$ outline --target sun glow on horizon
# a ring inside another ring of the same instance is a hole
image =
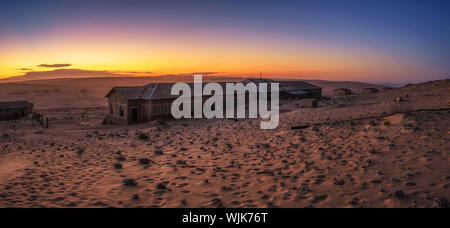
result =
[[[335,12],[325,16],[321,6],[310,8],[295,4],[300,14],[287,8],[274,9],[261,3],[262,12],[271,12],[279,17],[267,17],[257,14],[250,14],[246,11],[238,12],[211,4],[217,7],[214,14],[187,6],[186,11],[200,14],[187,14],[167,6],[154,6],[162,12],[148,13],[155,8],[116,5],[103,9],[95,4],[89,10],[80,5],[76,4],[68,16],[63,13],[67,9],[54,6],[60,11],[49,11],[41,14],[32,8],[28,9],[30,14],[37,14],[35,20],[41,23],[37,28],[33,19],[23,19],[29,23],[18,24],[14,17],[2,16],[9,20],[0,23],[0,51],[0,78],[19,76],[31,72],[43,72],[58,69],[75,69],[104,72],[135,76],[150,76],[199,72],[219,72],[223,75],[257,75],[262,72],[269,77],[295,77],[340,80],[377,81],[411,81],[444,76],[450,73],[449,67],[444,64],[448,54],[444,52],[447,46],[436,46],[440,42],[430,41],[422,44],[421,37],[414,40],[409,36],[402,34],[416,34],[415,30],[407,30],[400,32],[392,28],[390,22],[380,18],[379,22],[365,21],[361,16],[341,13],[338,5]],[[44,64],[60,64],[66,63],[71,65],[63,68],[40,67]],[[221,11],[233,13],[231,17]],[[398,20],[396,14],[391,14],[393,18]]]

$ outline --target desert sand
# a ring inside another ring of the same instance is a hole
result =
[[[45,128],[38,123],[28,120],[0,122],[0,207],[300,207],[447,207],[450,196],[450,80],[436,81],[368,94],[360,94],[322,99],[317,109],[301,109],[297,100],[284,101],[281,107],[280,124],[276,130],[259,130],[260,120],[182,120],[158,121],[146,124],[125,126],[102,125],[106,101],[104,96],[117,79],[107,79],[100,84],[84,80],[86,92],[79,87],[61,86],[72,83],[53,81],[1,84],[2,98],[29,98],[40,112],[49,118],[49,128]],[[342,85],[323,85],[326,92]],[[129,81],[126,85],[146,84],[139,81]],[[368,86],[357,84],[359,89]]]

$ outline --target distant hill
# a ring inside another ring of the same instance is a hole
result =
[[[58,69],[51,71],[34,71],[25,73],[24,75],[11,77],[10,78],[0,79],[0,83],[19,82],[27,81],[40,80],[45,80],[63,78],[90,78],[95,77],[93,78],[100,77],[125,77],[128,75],[116,74],[112,73],[103,71],[92,71],[76,69]]]

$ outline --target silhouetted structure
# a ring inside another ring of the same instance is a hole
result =
[[[381,87],[381,92],[387,92],[392,91],[395,89],[391,87],[383,87],[382,89]]]
[[[174,83],[152,83],[144,86],[122,87],[113,87],[106,96],[108,99],[108,112],[105,118],[105,124],[126,124],[145,123],[156,119],[171,118],[171,107],[172,103],[179,95],[171,95],[171,90]],[[321,88],[302,81],[279,81],[280,85],[280,98],[289,97],[293,97],[298,99],[309,98],[315,98],[320,99],[322,94]],[[260,83],[269,83],[268,92],[270,89],[270,83],[274,83],[278,82],[268,79],[248,79],[241,82],[245,85],[252,81],[258,88]],[[221,86],[224,94],[226,93],[226,82],[216,82]],[[192,94],[194,90],[194,83],[186,83],[191,87]],[[202,102],[204,102],[211,96],[203,96]],[[194,107],[194,97],[191,102]],[[234,102],[236,112],[237,102]],[[267,97],[270,99],[270,91]],[[226,106],[226,100],[222,103]],[[248,104],[248,95],[246,102]],[[203,82],[203,86],[207,85]],[[236,99],[237,94],[234,95]],[[223,109],[223,107],[216,107]]]
[[[0,120],[15,120],[23,118],[28,118],[29,114],[32,113],[33,105],[34,104],[27,102],[29,101],[13,101],[9,102],[0,102]]]
[[[269,79],[247,79],[241,82],[244,84],[246,84],[250,82],[255,83],[259,87],[259,83],[268,83],[266,84],[275,83],[279,83],[280,94],[280,98],[290,98],[305,99],[310,98],[321,99],[322,95],[322,88],[306,82],[304,81],[277,81]]]

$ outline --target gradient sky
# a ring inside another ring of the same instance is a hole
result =
[[[350,1],[344,0],[326,1],[322,0],[300,1],[158,1],[114,0],[32,1],[16,0],[0,2],[0,78],[23,75],[29,72],[63,69],[77,69],[136,75],[150,75],[181,74],[195,72],[216,72],[221,75],[258,75],[262,71],[266,77],[288,77],[376,82],[406,83],[446,78],[450,78],[450,1],[416,1],[412,0],[376,1],[366,0]]]

